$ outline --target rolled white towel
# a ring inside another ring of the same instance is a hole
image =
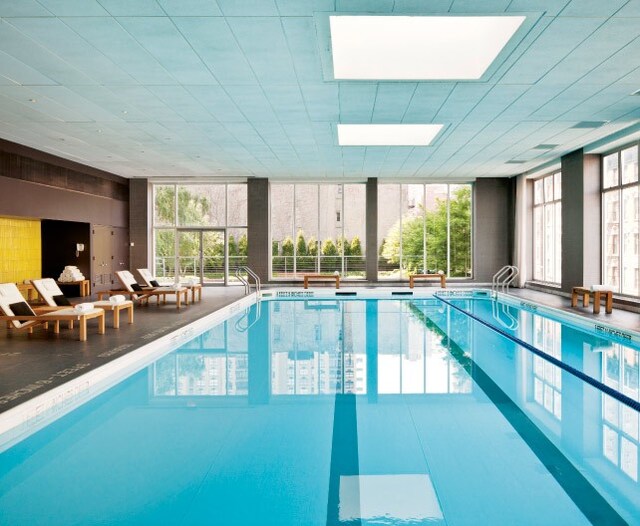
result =
[[[127,298],[123,295],[114,295],[109,298],[109,302],[114,305],[117,305],[125,302]]]
[[[75,307],[74,308],[76,312],[81,313],[89,312],[93,310],[94,310],[94,305],[91,303],[82,303],[75,305]]]
[[[611,286],[605,285],[592,285],[591,287],[591,291],[596,292],[609,292],[613,290]]]

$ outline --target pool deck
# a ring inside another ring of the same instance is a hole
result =
[[[77,340],[78,332],[62,329],[59,336],[37,327],[32,335],[18,333],[7,336],[7,330],[4,326],[0,327],[0,413],[5,411],[87,372],[103,365],[159,337],[174,331],[241,298],[244,294],[242,287],[204,288],[202,301],[177,311],[171,302],[158,308],[153,301],[149,307],[135,307],[135,324],[129,325],[124,314],[119,330],[112,329],[112,316],[107,312],[107,331],[105,335],[97,335],[97,322],[88,322],[88,339],[85,343]],[[640,314],[615,308],[612,314],[605,314],[602,308],[600,315],[593,315],[591,308],[571,308],[569,298],[527,289],[512,289],[509,293],[521,298],[611,324],[621,328],[640,331]]]
[[[4,323],[0,329],[0,413],[5,411],[89,371],[99,367],[147,343],[151,340],[172,332],[243,297],[243,287],[234,286],[225,288],[204,288],[202,301],[177,310],[174,303],[168,300],[167,305],[157,307],[153,299],[148,307],[135,307],[134,325],[128,324],[126,312],[121,314],[120,329],[112,329],[112,313],[106,313],[106,335],[97,334],[97,321],[88,321],[87,342],[78,342],[78,329],[70,330],[61,327],[60,334],[56,336],[51,329],[35,328],[33,334],[19,333],[8,335]]]

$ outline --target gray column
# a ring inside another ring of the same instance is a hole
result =
[[[492,276],[502,267],[511,263],[514,218],[513,195],[513,181],[508,178],[478,178],[474,184],[473,205],[473,280],[482,283],[491,282]]]
[[[248,179],[247,189],[248,193],[248,266],[259,276],[262,281],[268,281],[270,277],[271,253],[270,218],[270,192],[268,179],[264,178]]]
[[[366,185],[366,279],[370,282],[378,282],[378,235],[377,231],[378,215],[378,182],[377,178],[368,178]]]
[[[561,160],[562,182],[562,242],[561,287],[564,292],[570,292],[573,286],[597,284],[601,282],[601,206],[600,183],[600,159],[598,155],[585,155],[581,149],[563,156]]]
[[[151,252],[152,244],[151,219],[152,205],[150,202],[151,188],[148,179],[144,178],[134,178],[130,180],[129,221],[129,234],[130,240],[134,245],[130,247],[130,265],[131,269],[142,268],[149,268],[151,265]]]

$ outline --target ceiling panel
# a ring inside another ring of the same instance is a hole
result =
[[[433,178],[512,175],[639,122],[640,98],[630,94],[640,88],[640,23],[640,0],[488,0],[482,3],[469,0],[151,0],[5,0],[0,3],[0,136],[125,176],[267,176],[277,178]],[[322,65],[331,64],[330,43],[318,36],[331,12],[378,14],[524,14],[530,17],[523,39],[498,58],[490,77],[481,81],[413,82],[337,81],[326,78]],[[446,125],[431,147],[338,147],[335,128],[338,123],[438,123]],[[607,121],[598,129],[572,129],[578,121]],[[551,151],[534,149],[539,143],[561,144]],[[526,164],[507,163],[520,157]]]

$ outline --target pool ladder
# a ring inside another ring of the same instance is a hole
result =
[[[510,286],[519,274],[519,270],[516,266],[510,265],[505,265],[492,277],[492,292],[494,296],[499,292],[507,293]]]
[[[251,294],[251,288],[250,279],[253,279],[256,291],[257,296],[259,296],[261,291],[261,281],[257,274],[251,270],[248,266],[240,266],[236,268],[235,273],[236,278],[244,285],[245,291],[245,295]],[[247,277],[245,278],[242,274],[242,272],[246,273]]]

